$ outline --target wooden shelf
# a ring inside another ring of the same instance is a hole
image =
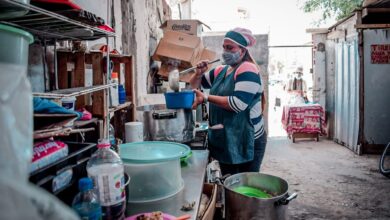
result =
[[[97,118],[93,118],[90,120],[85,120],[75,121],[73,125],[73,127],[77,128],[86,126],[87,125],[94,123],[97,123],[98,121],[98,119]]]
[[[123,104],[121,104],[117,106],[113,107],[109,109],[109,113],[113,113],[122,109],[124,109],[131,106],[132,104],[132,102],[126,102]]]
[[[92,128],[79,129],[69,128],[58,128],[60,129],[46,130],[38,130],[34,131],[33,138],[36,139],[40,139],[53,137],[60,136],[68,136],[71,134],[77,133],[84,132],[94,131],[96,129]]]

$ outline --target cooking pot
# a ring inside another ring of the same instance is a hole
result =
[[[157,141],[170,141],[175,142],[186,143],[192,141],[194,134],[194,122],[193,118],[192,109],[167,109],[165,104],[158,105],[149,105],[141,106],[137,107],[137,111],[142,112],[143,119],[144,125],[144,140]]]
[[[224,184],[225,198],[225,212],[227,220],[253,220],[257,219],[276,220],[282,220],[287,219],[287,206],[289,202],[297,197],[296,192],[289,196],[288,191],[288,183],[284,180],[275,176],[253,172],[249,172],[245,173],[241,173],[233,175],[225,179],[223,183]],[[269,194],[269,198],[259,198],[242,194],[237,192],[237,187],[249,187],[263,190]]]

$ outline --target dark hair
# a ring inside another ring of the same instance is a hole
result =
[[[245,48],[240,46],[240,48],[244,50],[245,52],[245,53],[242,59],[242,62],[247,61],[252,63],[256,65],[257,66],[258,66],[257,62],[253,59],[249,52],[249,50]]]

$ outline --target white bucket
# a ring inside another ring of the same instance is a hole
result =
[[[125,131],[126,143],[135,142],[139,142],[143,141],[143,123],[141,122],[127,122],[129,123],[125,123]]]
[[[76,98],[74,97],[69,97],[65,98],[62,98],[61,100],[62,104],[62,108],[63,107],[70,110],[74,111],[75,109],[75,104]]]

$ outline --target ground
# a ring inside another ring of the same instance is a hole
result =
[[[329,140],[323,139],[318,142],[307,140],[298,140],[296,144],[284,137],[271,137],[268,142],[264,160],[262,165],[261,172],[278,176],[288,181],[289,185],[289,192],[298,192],[298,198],[292,201],[289,206],[289,219],[390,219],[390,179],[383,176],[378,172],[379,155],[368,155],[358,156],[348,149]]]

